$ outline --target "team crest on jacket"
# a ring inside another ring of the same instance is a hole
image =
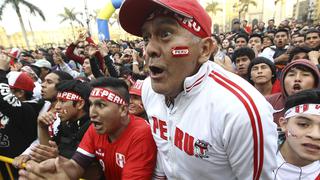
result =
[[[212,146],[207,142],[203,140],[197,140],[194,145],[194,153],[195,157],[203,159],[205,158],[209,158],[208,153],[208,148]]]
[[[123,168],[125,163],[125,156],[123,154],[117,153],[116,154],[116,163],[119,167]]]

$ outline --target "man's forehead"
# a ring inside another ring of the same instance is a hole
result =
[[[156,30],[157,28],[165,25],[172,26],[178,26],[178,24],[176,20],[172,17],[166,16],[159,16],[157,17],[156,17],[152,19],[145,22],[142,27],[142,33],[144,33],[150,31],[150,29],[149,29],[151,25],[155,25]]]

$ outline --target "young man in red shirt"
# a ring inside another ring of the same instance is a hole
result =
[[[93,89],[90,95],[90,117],[92,123],[82,140],[77,150],[71,160],[65,160],[60,157],[57,159],[50,159],[39,164],[32,162],[27,163],[26,171],[21,170],[20,175],[24,178],[34,179],[35,178],[49,178],[51,177],[69,179],[79,179],[83,174],[86,168],[96,159],[100,163],[106,179],[151,179],[156,162],[156,157],[157,153],[156,146],[151,134],[150,128],[146,121],[138,117],[128,114],[129,93],[127,85],[124,81],[114,78],[99,78],[92,83]]]

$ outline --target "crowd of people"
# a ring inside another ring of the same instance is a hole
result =
[[[82,30],[75,41],[64,47],[31,50],[2,48],[0,55],[0,154],[14,159],[12,171],[14,178],[27,179],[183,179],[273,179],[282,180],[287,179],[320,180],[320,26],[305,26],[293,20],[283,20],[277,27],[273,19],[269,20],[267,26],[262,22],[252,28],[246,20],[234,21],[232,31],[218,34],[211,34],[212,21],[210,17],[197,1],[191,0],[166,1],[162,0],[126,0],[120,9],[119,18],[122,28],[129,33],[142,38],[133,41],[111,40],[96,43]],[[10,176],[4,164],[0,162],[1,177],[8,180]]]

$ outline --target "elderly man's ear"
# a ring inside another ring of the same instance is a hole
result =
[[[199,64],[202,64],[206,62],[209,58],[213,50],[213,39],[212,41],[211,37],[206,37],[208,38],[203,38],[200,43],[200,50],[201,52],[199,60]]]

